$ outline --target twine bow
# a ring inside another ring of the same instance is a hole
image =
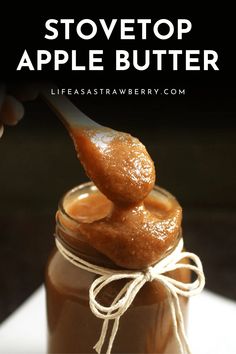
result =
[[[89,291],[89,299],[90,309],[96,317],[103,319],[103,323],[100,337],[94,349],[100,354],[107,335],[109,321],[113,321],[112,330],[110,336],[106,354],[110,354],[116,334],[118,330],[120,318],[130,306],[140,289],[148,282],[155,280],[162,284],[166,289],[173,323],[173,327],[180,353],[183,354],[192,354],[185,333],[183,317],[180,306],[178,295],[186,297],[190,297],[200,293],[204,287],[205,283],[205,279],[201,262],[198,256],[189,252],[183,252],[183,239],[181,239],[173,252],[159,262],[143,271],[115,270],[95,265],[88,262],[73,254],[64,247],[58,239],[56,239],[56,245],[61,254],[69,261],[76,266],[90,272],[100,275],[92,284]],[[127,282],[115,298],[110,306],[102,306],[96,299],[101,290],[107,285],[120,279],[124,280],[127,279]],[[188,269],[194,272],[197,276],[196,280],[190,283],[184,283],[176,280],[164,274],[177,269]],[[182,260],[187,258],[195,264],[189,264],[181,263]]]

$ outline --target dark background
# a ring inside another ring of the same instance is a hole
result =
[[[12,15],[1,21],[2,54],[0,58],[1,79],[10,87],[13,82],[19,84],[31,80],[52,79],[61,87],[174,87],[186,89],[186,96],[150,97],[80,96],[71,98],[78,107],[95,120],[116,129],[127,131],[136,136],[145,144],[156,164],[158,184],[172,192],[179,200],[184,210],[184,219],[183,223],[186,247],[200,255],[206,272],[207,288],[220,294],[236,299],[235,267],[236,249],[236,137],[234,77],[233,24],[228,15],[232,12],[227,8],[227,17],[222,11],[219,15],[203,11],[200,17],[179,11],[173,15],[168,12],[141,12],[137,15],[124,13],[123,18],[167,18],[174,21],[178,18],[188,18],[192,20],[193,28],[184,41],[169,40],[164,43],[157,42],[152,39],[145,43],[132,41],[123,43],[121,48],[172,49],[213,49],[219,52],[220,72],[156,72],[151,70],[140,73],[128,71],[115,74],[108,65],[106,72],[90,73],[71,73],[69,69],[55,74],[49,70],[38,73],[16,73],[15,68],[24,48],[29,48],[33,53],[35,49],[60,48],[78,48],[84,52],[88,48],[103,48],[107,52],[121,45],[116,39],[108,43],[99,37],[94,42],[86,43],[73,39],[66,44],[62,41],[46,43],[42,36],[44,20],[48,18],[104,18],[101,11],[96,16],[89,12],[81,13],[65,10],[55,10],[40,16],[40,10],[35,16],[21,11],[21,16]],[[42,283],[46,261],[53,244],[54,217],[58,201],[64,192],[76,185],[85,181],[86,177],[74,151],[73,145],[63,126],[40,98],[25,105],[26,115],[16,128],[8,128],[0,142],[1,163],[0,172],[0,276],[1,282],[0,321],[8,315]],[[117,18],[115,10],[108,18]]]

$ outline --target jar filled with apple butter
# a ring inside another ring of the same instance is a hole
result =
[[[89,291],[92,284],[98,275],[81,268],[68,261],[55,246],[49,260],[46,273],[47,310],[48,318],[48,353],[94,353],[94,346],[98,340],[101,332],[103,321],[92,313],[89,302]],[[146,248],[143,237],[143,253],[141,241],[138,246],[143,258],[135,257],[135,246],[128,259],[126,253],[124,257],[122,251],[126,247],[116,243],[116,234],[109,228],[109,239],[105,240],[99,235],[105,235],[107,231],[102,232],[102,224],[98,223],[98,233],[95,227],[88,238],[86,227],[106,218],[113,214],[112,224],[118,224],[121,216],[117,216],[118,211],[113,211],[114,205],[105,195],[101,193],[93,183],[89,182],[81,185],[69,191],[61,200],[56,216],[56,226],[55,237],[66,250],[92,264],[110,269],[119,270],[129,269],[133,271],[142,268],[142,260],[147,259],[145,252],[151,255],[151,250]],[[154,280],[145,283],[119,321],[119,327],[112,348],[112,353],[140,353],[179,354],[180,350],[176,338],[168,296],[168,290],[160,281]],[[146,210],[160,220],[166,220],[173,209],[181,209],[176,199],[167,191],[159,187],[155,186],[142,203]],[[119,292],[129,280],[123,279],[109,283],[98,293],[98,302],[104,306],[110,306]],[[164,247],[160,240],[160,250],[157,259],[150,257],[150,266],[171,254],[182,236],[180,223],[175,233],[171,233],[171,223],[169,227],[170,242],[163,241]],[[190,270],[185,268],[178,268],[167,273],[169,277],[183,283],[188,283],[190,279]],[[180,307],[185,321],[187,312],[187,298],[179,296]],[[110,258],[108,252],[102,252],[104,242],[110,243],[109,252],[116,255]],[[106,352],[111,329],[109,327],[102,352]],[[134,223],[133,215],[136,211],[132,210],[130,218],[130,225]],[[135,235],[129,234],[129,240],[135,243]],[[119,247],[114,252],[110,252],[113,247]],[[126,224],[129,217],[126,210]],[[139,262],[132,261],[139,258]],[[182,259],[182,263],[188,262]]]

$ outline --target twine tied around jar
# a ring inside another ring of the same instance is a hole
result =
[[[191,354],[190,347],[185,333],[183,317],[180,306],[178,295],[185,297],[190,297],[199,293],[203,290],[205,283],[205,279],[202,264],[198,256],[193,253],[183,251],[183,239],[181,238],[176,248],[166,257],[154,265],[142,271],[122,270],[116,270],[103,267],[92,264],[75,255],[65,248],[61,242],[56,237],[56,245],[59,251],[66,259],[77,267],[100,276],[93,281],[89,291],[89,302],[92,313],[98,318],[103,319],[103,323],[100,337],[94,349],[100,354],[107,334],[109,321],[113,319],[113,324],[106,352],[106,354],[110,354],[119,326],[119,321],[121,317],[130,306],[139,291],[146,283],[154,280],[159,282],[167,289],[168,300],[173,323],[173,328],[179,348],[180,354]],[[99,303],[96,298],[100,291],[107,285],[113,282],[128,279],[128,281],[115,298],[110,306],[104,306]],[[176,280],[164,274],[171,271],[184,268],[190,270],[196,274],[197,278],[191,283],[185,283]],[[178,263],[182,260],[187,258],[192,261],[195,265],[192,264]]]

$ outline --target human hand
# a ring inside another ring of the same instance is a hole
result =
[[[4,125],[8,125],[12,126],[17,124],[22,118],[24,114],[24,107],[22,102],[32,100],[36,98],[38,94],[38,90],[35,86],[29,85],[22,85],[14,89],[12,94],[8,94],[5,85],[0,84],[0,138],[4,131]]]

